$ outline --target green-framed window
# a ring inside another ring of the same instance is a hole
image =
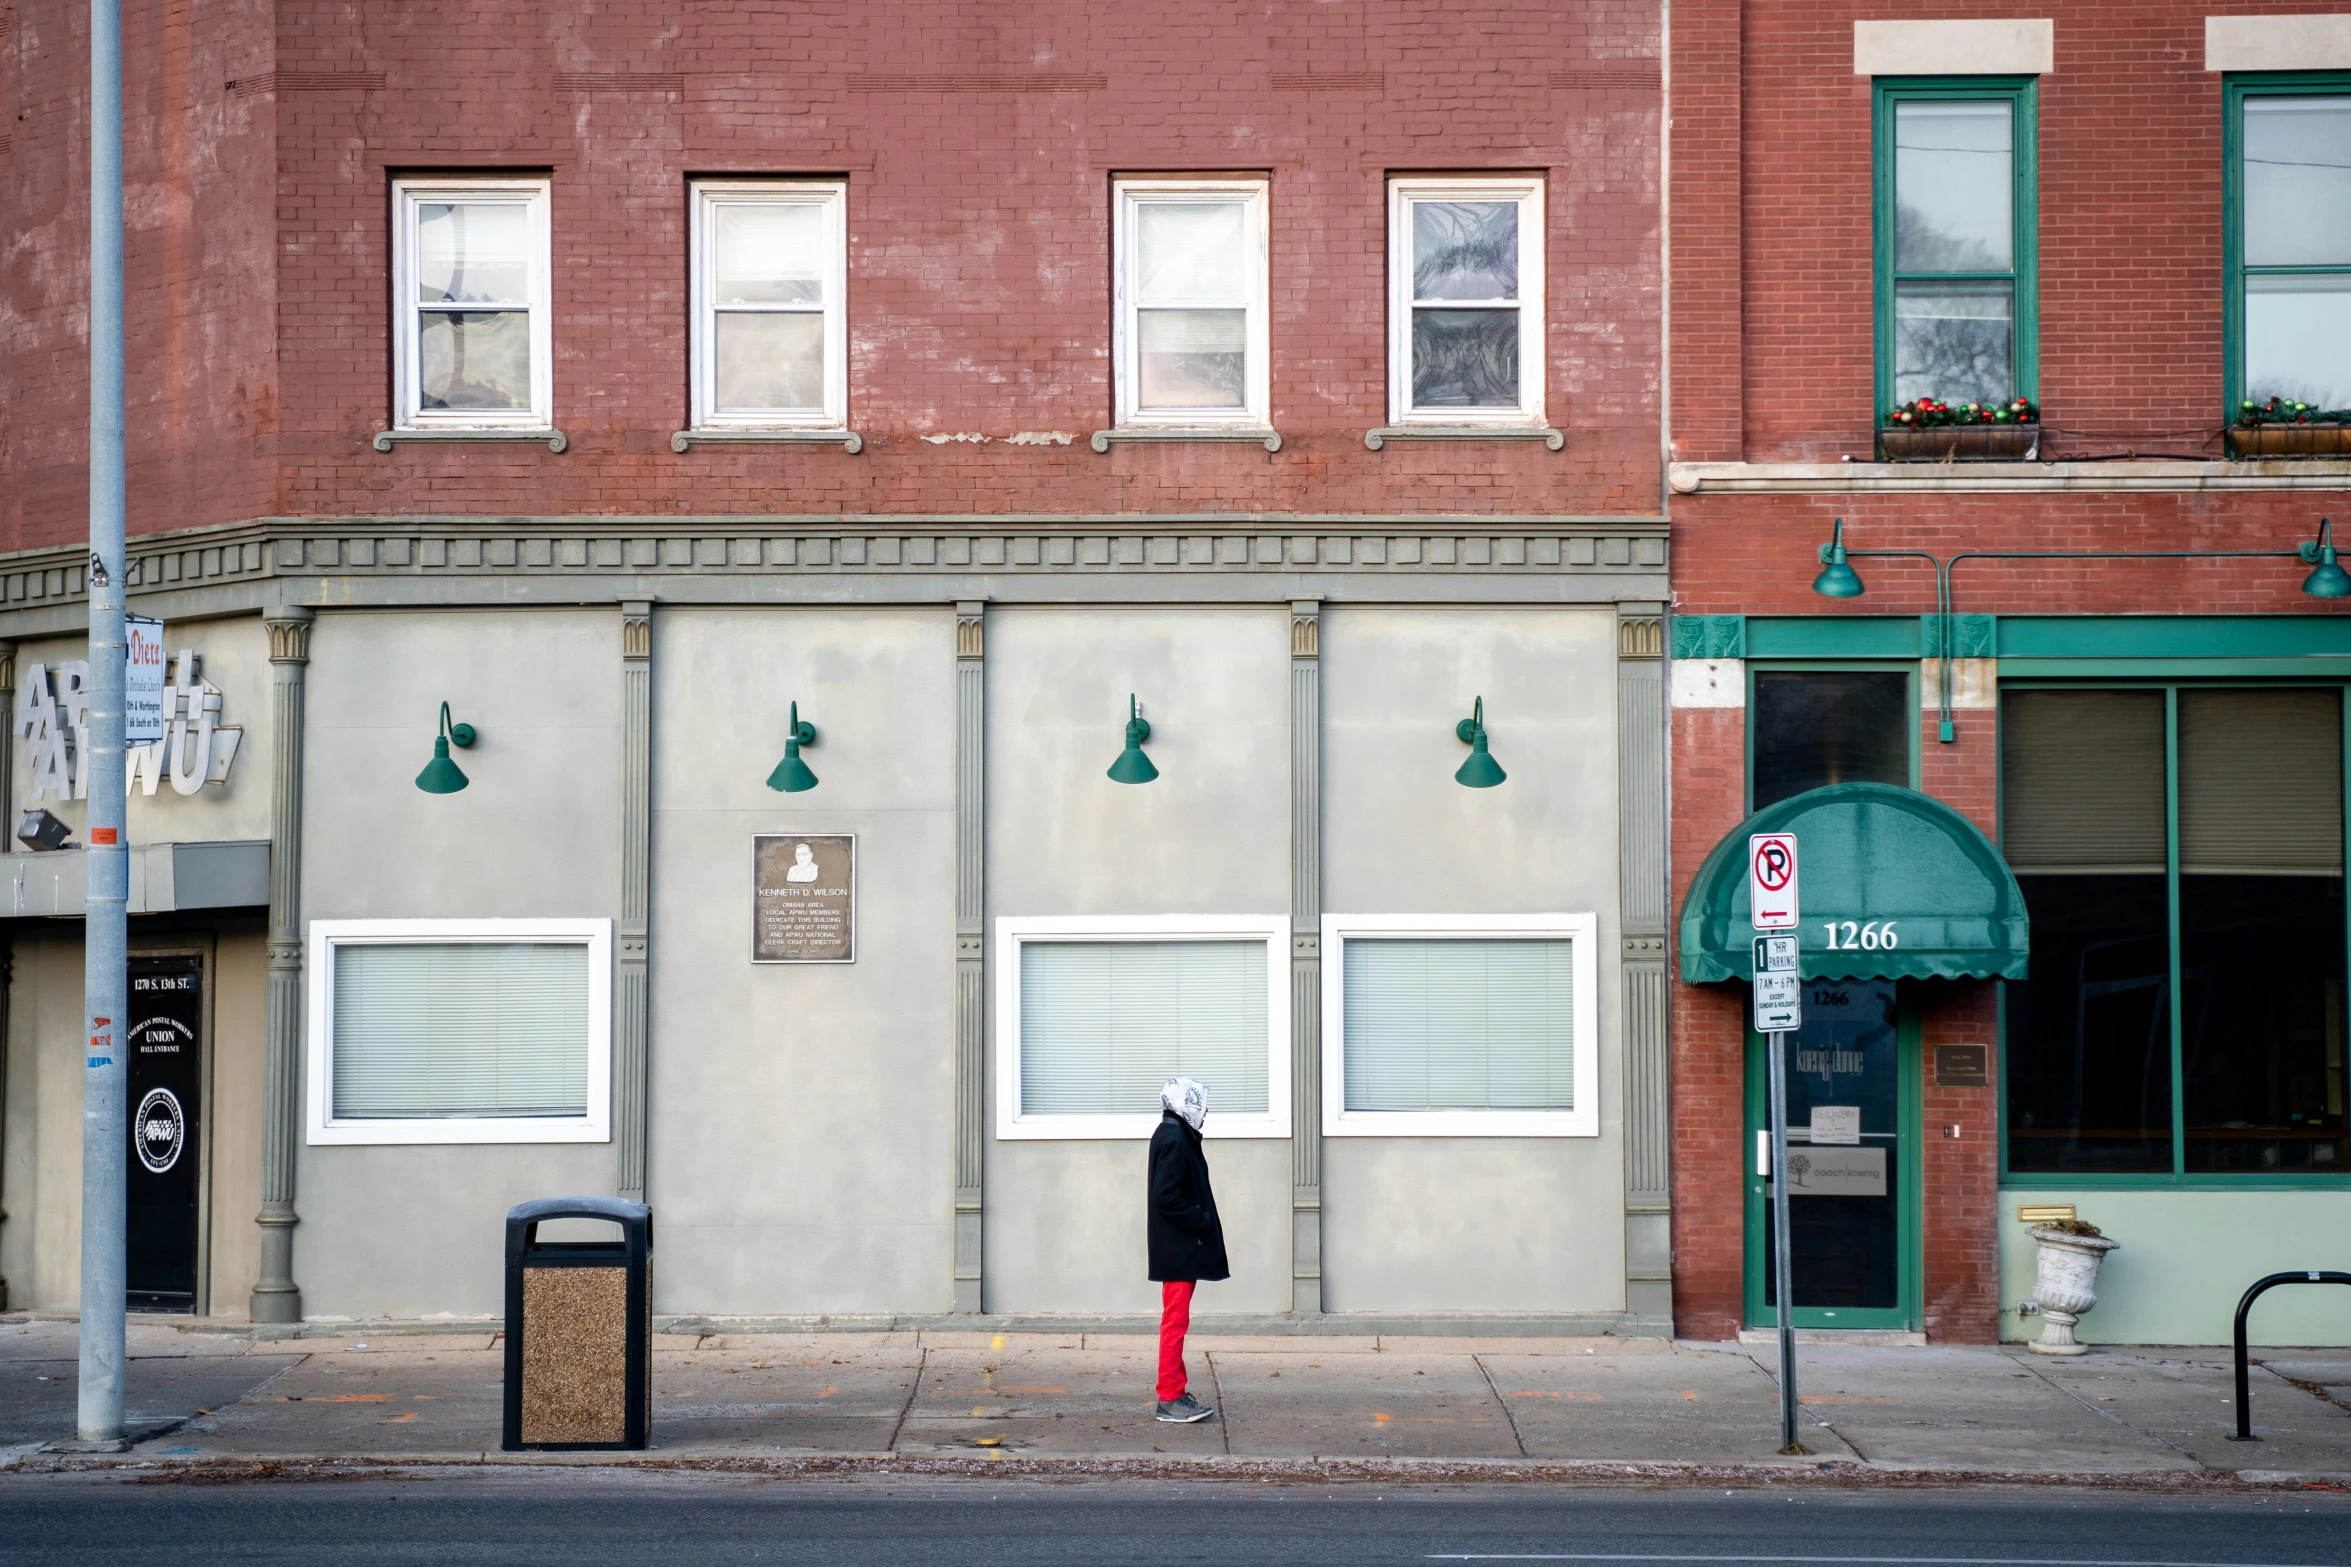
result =
[[[2281,74],[2228,79],[2225,92],[2226,408],[2231,419],[2243,404],[2277,397],[2323,410],[2351,409],[2351,74]]]
[[[2003,1178],[2087,1185],[2341,1184],[2351,1176],[2351,1129],[2346,1126],[2345,864],[2347,689],[2340,685],[2145,681],[2113,684],[2003,683],[1999,729],[2002,848],[2024,891],[2032,924],[2031,976],[2006,984],[2002,998]]]
[[[1749,662],[1747,669],[1747,808],[1749,813],[1811,788],[1842,782],[1880,782],[1918,786],[1918,665],[1915,661]]]
[[[2020,396],[2037,401],[2036,80],[2027,76],[1942,79],[1877,79],[1873,93],[1877,406],[1882,411],[1924,396],[1948,403],[2000,403]]]

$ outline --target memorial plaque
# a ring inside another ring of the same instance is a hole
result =
[[[846,963],[854,960],[856,866],[854,834],[813,834],[809,835],[757,835],[754,839],[753,962],[758,963]]]

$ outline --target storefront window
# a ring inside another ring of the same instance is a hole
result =
[[[1853,671],[1768,670],[1755,672],[1750,716],[1752,741],[1751,810],[1758,810],[1804,791],[1834,783],[1861,781],[1907,785],[1910,781],[1911,720],[1907,673],[1899,670]]]
[[[2032,917],[2031,978],[2006,987],[2007,1168],[2016,1173],[2124,1174],[2323,1173],[2345,1170],[2342,696],[2336,690],[2011,690],[2002,700],[2002,838]]]

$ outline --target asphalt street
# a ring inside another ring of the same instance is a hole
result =
[[[1527,1484],[1482,1487],[869,1479],[820,1481],[590,1469],[410,1472],[399,1477],[195,1485],[110,1474],[0,1476],[0,1564],[421,1563],[657,1563],[994,1564],[1315,1564],[1430,1564],[1452,1561],[1551,1561],[1603,1567],[2351,1567],[2351,1494],[2316,1490],[2218,1498],[2027,1488],[1963,1491],[1714,1490],[1582,1491]]]

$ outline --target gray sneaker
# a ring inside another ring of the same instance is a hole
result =
[[[1156,1419],[1168,1423],[1194,1423],[1208,1419],[1216,1414],[1215,1409],[1200,1403],[1188,1391],[1177,1399],[1158,1401]]]

